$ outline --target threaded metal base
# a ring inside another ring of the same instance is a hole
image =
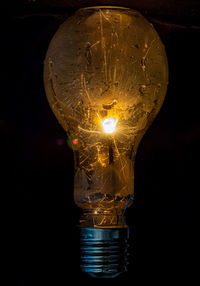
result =
[[[81,270],[89,274],[93,277],[100,278],[113,278],[126,271],[128,263],[127,259],[128,253],[127,251],[128,247],[127,241],[129,236],[129,228],[80,228],[81,260]]]

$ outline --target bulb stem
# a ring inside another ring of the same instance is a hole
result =
[[[114,153],[113,155],[113,149],[112,144],[110,141],[109,148],[109,165],[113,164],[114,162],[114,155],[113,157]]]

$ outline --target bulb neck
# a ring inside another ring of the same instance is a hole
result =
[[[80,227],[85,227],[104,228],[127,228],[125,216],[120,213],[115,212],[114,210],[110,211],[101,211],[96,209],[94,210],[88,210],[84,211],[84,212],[80,219],[79,224]]]

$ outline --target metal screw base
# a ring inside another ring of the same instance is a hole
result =
[[[127,259],[128,253],[128,246],[127,242],[129,235],[129,228],[88,228],[80,228],[81,259],[81,270],[88,273],[93,277],[100,278],[112,278],[116,277],[121,273],[127,271],[127,267],[128,263]]]

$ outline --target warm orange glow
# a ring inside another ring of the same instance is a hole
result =
[[[111,117],[109,118],[107,118],[101,121],[102,128],[104,132],[108,134],[112,134],[116,131],[116,127],[118,120],[119,119],[115,119]]]

